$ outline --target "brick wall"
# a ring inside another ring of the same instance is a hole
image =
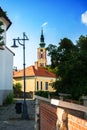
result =
[[[40,130],[56,130],[56,124],[57,118],[56,111],[56,107],[54,107],[48,103],[44,102],[40,102]]]
[[[69,130],[87,130],[87,121],[82,119],[69,114],[68,115],[68,126]]]
[[[58,99],[58,103],[57,100],[52,100],[55,102],[53,102],[50,100],[45,98],[39,97],[37,97],[37,102],[38,100],[37,106],[39,106],[35,108],[39,108],[37,113],[36,116],[36,118],[38,114],[39,115],[37,119],[38,119],[40,120],[36,120],[36,130],[87,130],[87,120],[84,120],[83,115],[83,113],[87,112],[87,107],[83,106],[82,106],[75,104],[70,103],[59,100]]]
[[[40,130],[58,130],[58,127],[56,126],[57,122],[57,113],[58,109],[61,109],[54,106],[49,103],[42,101],[40,101],[40,107],[39,105],[40,109],[40,114],[39,112],[40,116]],[[67,130],[87,130],[87,121],[80,118],[72,115],[70,114],[68,114],[68,123],[67,121],[68,125],[67,123],[68,127]],[[62,116],[61,114],[60,116]],[[60,112],[59,113],[60,115]]]

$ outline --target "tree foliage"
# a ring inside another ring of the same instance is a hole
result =
[[[4,29],[2,29],[3,22],[1,20],[0,22],[0,46],[4,45],[3,37],[2,34],[4,31]]]
[[[4,31],[3,26],[2,28],[3,24],[3,23],[1,19],[2,17],[6,17],[6,12],[2,11],[1,7],[0,10],[0,46],[3,46],[4,44],[3,35],[2,35]]]
[[[47,54],[49,54],[51,58],[56,57],[53,59],[57,60],[54,67],[56,67],[58,68],[56,72],[57,76],[59,78],[53,85],[53,86],[56,90],[57,91],[63,93],[71,94],[72,96],[72,98],[77,99],[81,96],[83,95],[87,95],[87,64],[87,36],[80,36],[75,46],[72,41],[70,39],[66,38],[62,39],[60,42],[58,47],[56,47],[56,49],[50,51],[56,51],[54,52],[57,54],[53,55],[54,53],[50,52]],[[53,62],[51,62],[51,66],[53,66]],[[53,60],[52,58],[51,61]]]
[[[57,46],[50,44],[49,45],[47,48],[48,52],[49,52],[48,55],[49,56],[51,57],[51,67],[52,69],[56,67],[55,65],[57,64],[58,60],[56,59],[57,57]]]
[[[22,88],[22,85],[19,83],[15,83],[17,84],[13,84],[14,95],[15,94],[20,93]]]

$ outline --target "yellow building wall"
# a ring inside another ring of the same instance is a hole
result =
[[[33,92],[40,90],[41,90],[41,85],[40,85],[42,81],[42,90],[44,91],[48,91],[52,92],[55,91],[50,85],[50,83],[54,82],[56,79],[56,78],[40,77],[33,77],[29,78],[31,77],[26,77],[26,92]],[[23,78],[17,78],[13,80],[14,83],[17,84],[15,83],[20,83],[22,86],[22,91],[24,91],[24,83]],[[48,82],[48,90],[46,90],[45,83],[46,82]],[[38,85],[39,89],[37,90],[37,82],[38,80]]]
[[[33,92],[35,91],[35,79],[27,78],[26,79],[26,92],[34,91]]]
[[[24,81],[23,78],[16,78],[12,80],[14,81],[13,82],[14,84],[19,83],[22,85],[22,89],[20,90],[24,91],[23,85],[24,87],[23,83],[24,85]]]
[[[39,86],[39,90],[41,90],[41,85],[40,84],[42,81],[42,90],[44,91],[48,91],[52,92],[55,91],[50,84],[51,83],[55,81],[57,79],[55,78],[49,78],[45,77],[43,78],[39,77],[36,79],[36,83],[38,81]],[[45,83],[48,82],[48,90],[46,90]],[[36,87],[36,92],[37,90],[37,85]]]
[[[26,77],[26,92],[35,91],[35,79],[31,79]],[[14,84],[19,83],[22,85],[22,89],[20,90],[24,91],[24,79],[22,78],[15,78],[17,79],[13,79]]]

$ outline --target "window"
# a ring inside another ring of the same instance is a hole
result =
[[[40,67],[43,67],[44,65],[44,63],[40,63]]]
[[[45,82],[45,89],[48,90],[48,82]]]
[[[39,82],[37,80],[37,90],[39,90]]]
[[[42,91],[42,80],[40,84],[41,89]]]
[[[41,57],[39,58],[43,58],[43,54],[41,52]]]

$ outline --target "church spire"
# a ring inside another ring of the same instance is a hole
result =
[[[43,32],[43,28],[42,27],[41,31],[40,44],[39,43],[40,47],[45,47],[44,38]]]
[[[43,27],[41,30],[40,41],[40,45],[39,43],[40,47],[37,49],[37,53],[38,63],[38,67],[46,67],[47,61],[46,54],[46,50],[45,45],[43,31]]]

